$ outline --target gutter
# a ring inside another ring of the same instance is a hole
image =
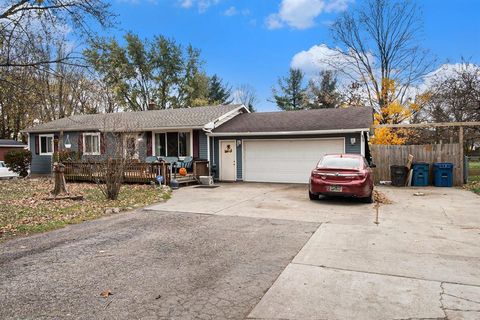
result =
[[[344,129],[322,130],[295,131],[285,131],[263,132],[219,132],[217,133],[213,132],[204,130],[208,136],[218,137],[235,136],[276,136],[299,135],[310,135],[325,134],[348,133],[355,133],[369,130],[369,128],[358,128],[356,129]]]
[[[25,148],[28,146],[26,145],[0,145],[0,147],[11,148]]]

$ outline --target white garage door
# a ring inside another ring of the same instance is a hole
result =
[[[244,181],[259,182],[308,183],[311,171],[316,165],[321,157],[325,154],[345,152],[345,143],[343,138],[331,138],[327,139],[293,139],[271,140],[244,140],[243,147],[243,151]]]

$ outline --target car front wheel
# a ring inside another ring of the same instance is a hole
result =
[[[319,199],[318,195],[316,195],[314,194],[309,191],[309,199],[312,200],[317,200]]]

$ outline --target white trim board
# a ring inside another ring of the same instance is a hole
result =
[[[207,133],[207,135],[216,136],[222,137],[222,136],[226,137],[243,136],[273,136],[296,135],[301,135],[334,134],[358,133],[364,131],[368,131],[370,128],[360,128],[358,129],[346,129],[324,130],[298,131],[287,131],[265,132],[223,132],[217,133],[213,132],[211,133]]]

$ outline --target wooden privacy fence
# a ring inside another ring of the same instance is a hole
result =
[[[432,164],[436,162],[448,162],[454,164],[454,173],[453,171],[454,185],[458,186],[463,184],[463,160],[461,154],[461,146],[457,143],[452,144],[417,145],[370,145],[373,161],[377,166],[374,170],[375,183],[379,183],[379,181],[390,181],[390,165],[406,165],[409,153],[414,156],[413,162],[424,162],[430,164],[430,181],[432,181],[433,175],[432,168]]]
[[[156,181],[156,176],[161,175],[166,178],[167,184],[170,182],[170,171],[168,163],[154,163],[130,162],[125,164],[124,173],[124,182],[129,183],[148,183],[152,181]],[[107,163],[103,161],[101,162],[65,162],[65,179],[68,181],[77,181],[96,182],[98,179],[102,182]]]

